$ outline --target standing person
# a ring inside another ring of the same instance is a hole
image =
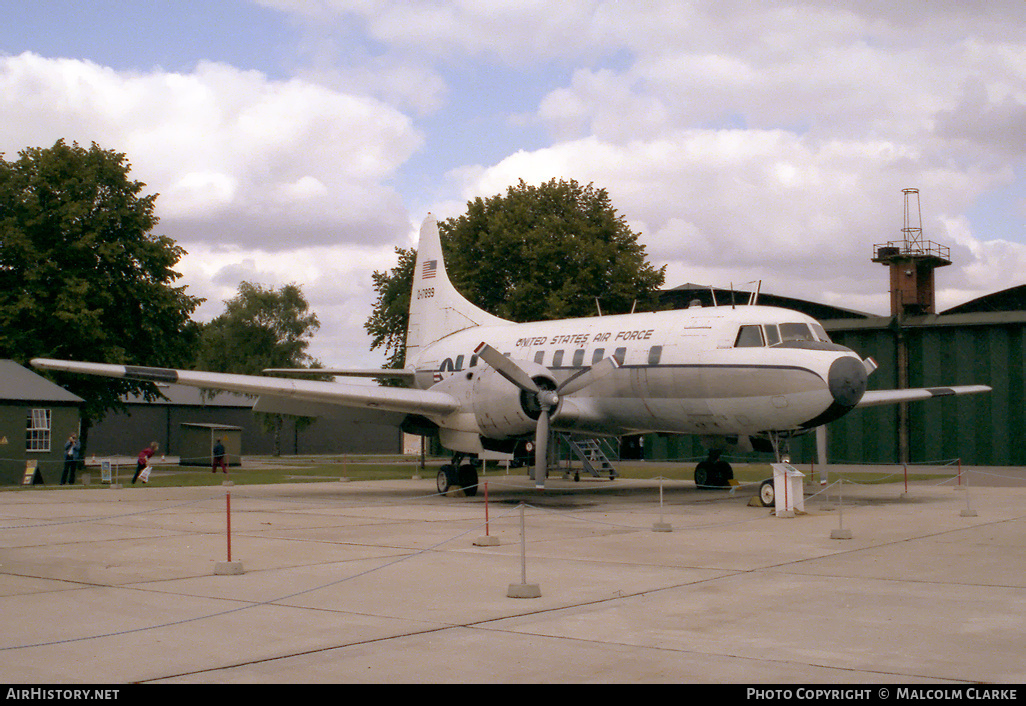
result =
[[[216,473],[217,469],[220,467],[225,474],[228,474],[225,456],[225,448],[222,442],[222,439],[218,438],[213,448],[212,473]]]
[[[144,468],[149,465],[149,460],[159,447],[157,442],[154,441],[146,448],[139,453],[137,460],[137,468],[132,480],[133,485]]]
[[[80,442],[78,440],[76,434],[71,434],[65,445],[64,465],[60,485],[75,484],[75,473],[78,465],[81,448]]]

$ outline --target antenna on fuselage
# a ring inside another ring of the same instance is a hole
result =
[[[716,298],[714,286],[710,285],[710,289],[713,305],[713,307],[719,306],[718,305]]]
[[[756,305],[761,288],[761,280],[758,280],[756,289],[750,296],[749,305]]]
[[[733,289],[733,284],[731,281],[731,307],[732,309],[736,308],[735,298],[734,287]]]
[[[601,308],[598,297],[596,297],[595,300],[598,312],[599,317],[603,316]]]

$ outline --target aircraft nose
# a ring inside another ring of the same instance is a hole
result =
[[[836,404],[848,409],[852,408],[860,401],[866,390],[868,376],[864,363],[856,357],[850,356],[838,357],[831,365],[828,374],[828,386]]]

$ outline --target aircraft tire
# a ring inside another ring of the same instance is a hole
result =
[[[455,485],[454,478],[454,470],[452,466],[447,464],[442,466],[436,478],[437,489],[439,494],[445,494]]]
[[[710,485],[710,463],[707,461],[701,461],[696,466],[694,473],[694,479],[696,486],[700,489],[704,489]]]
[[[764,507],[771,507],[775,505],[775,488],[773,480],[765,480],[760,484],[759,491],[759,497],[760,501]]]
[[[458,477],[458,481],[466,496],[471,497],[476,496],[478,489],[478,475],[476,467],[472,464],[465,464],[459,467]]]

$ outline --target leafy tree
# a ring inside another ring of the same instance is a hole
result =
[[[317,316],[312,312],[298,285],[288,284],[278,290],[242,281],[236,296],[226,302],[225,312],[202,327],[195,366],[199,369],[216,372],[258,375],[266,368],[285,368],[322,367],[319,362],[306,353],[310,339],[319,327]],[[282,427],[289,415],[265,414],[260,416],[264,428],[275,435],[275,453],[280,455]],[[300,428],[310,422],[310,418],[295,418]]]
[[[242,281],[236,296],[226,302],[225,312],[202,327],[196,367],[207,371],[258,375],[266,368],[320,367],[318,362],[306,353],[310,339],[320,326],[316,314],[311,311],[300,287],[295,284],[288,284],[278,290]]]
[[[657,269],[648,263],[637,236],[612,206],[607,192],[590,184],[583,186],[572,180],[552,180],[536,187],[521,181],[504,194],[468,202],[467,214],[438,223],[447,270],[456,288],[473,303],[496,316],[519,322],[595,315],[597,299],[604,313],[627,313],[634,307],[651,309],[656,306],[658,289],[663,285],[665,267]],[[409,301],[416,251],[397,247],[400,262],[389,272],[375,272],[373,276],[378,299],[365,327],[372,336],[372,349],[384,346],[389,358],[387,367],[402,367]]]
[[[595,315],[597,298],[604,313],[627,313],[637,303],[643,308],[655,307],[657,290],[664,282],[664,268],[654,269],[646,260],[644,247],[637,242],[638,237],[613,207],[606,190],[555,179],[535,187],[521,180],[517,186],[507,188],[507,194],[469,201],[467,214],[439,223],[446,260],[454,284],[467,298],[491,314],[519,322]]]
[[[184,252],[170,237],[151,234],[159,219],[153,214],[157,195],[141,195],[145,184],[129,179],[130,166],[124,154],[102,149],[94,143],[89,149],[60,140],[50,148],[29,148],[19,153],[19,159],[9,163],[0,154],[0,355],[24,363],[36,356],[112,363],[180,367],[192,358],[196,329],[189,316],[203,300],[187,295],[184,286],[172,286],[181,275],[173,270]],[[121,407],[121,395],[140,392],[149,399],[158,395],[152,384],[87,376],[54,374],[64,387],[83,398],[83,444],[92,423],[102,418],[107,411]]]
[[[404,364],[404,350],[406,334],[408,326],[408,314],[416,255],[416,250],[397,247],[398,263],[390,272],[375,271],[372,275],[375,290],[378,295],[371,317],[364,323],[365,328],[372,337],[371,351],[383,346],[388,357],[385,368],[402,368]]]

